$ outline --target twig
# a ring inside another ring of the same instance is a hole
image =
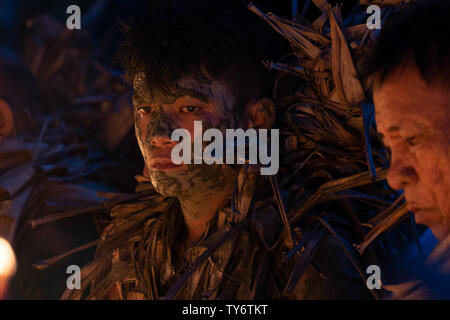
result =
[[[373,108],[365,103],[362,108],[363,112],[363,119],[365,150],[366,159],[368,166],[369,171],[373,181],[376,179],[376,171],[374,162],[373,157],[372,149],[372,145],[370,141],[370,131],[371,125],[373,121]]]
[[[290,248],[293,248],[295,245],[295,240],[294,236],[286,211],[285,207],[283,203],[279,189],[278,183],[277,179],[275,175],[270,175],[269,178],[272,188],[278,207],[284,226],[288,240]]]
[[[32,161],[36,160],[38,155],[38,147],[43,138],[44,135],[50,122],[50,118],[46,117],[44,121],[44,123],[37,141],[35,143],[33,150],[33,157]]]
[[[365,250],[379,235],[393,226],[399,222],[404,218],[408,216],[408,210],[404,202],[399,208],[377,224],[377,226],[372,229],[365,237],[363,241],[358,245],[356,247],[360,254],[363,254]]]
[[[69,251],[51,258],[45,260],[32,265],[34,266],[33,267],[39,270],[43,270],[55,263],[68,256],[72,254],[92,247],[97,245],[100,241],[101,240],[96,240],[81,246],[73,249]]]
[[[322,201],[325,195],[332,193],[373,183],[369,172],[362,173],[339,179],[323,184],[319,188],[295,213],[292,219],[293,223],[297,222],[304,214],[314,206]],[[378,168],[377,172],[376,181],[380,181],[385,179],[387,174],[387,169],[382,168]]]
[[[314,155],[319,153],[317,152],[311,152],[308,156],[294,171],[291,175],[286,175],[285,178],[283,178],[280,184],[283,186],[284,186],[288,183],[291,178],[295,177],[298,173],[306,164],[312,157]]]
[[[33,229],[40,225],[49,223],[68,218],[80,215],[87,213],[99,213],[106,212],[106,210],[105,206],[101,205],[97,206],[87,208],[79,209],[68,211],[52,214],[44,217],[30,220],[28,222],[31,226]]]
[[[405,197],[403,193],[402,195],[397,198],[390,206],[378,214],[369,221],[370,224],[375,225],[376,225],[392,212],[394,210],[398,208],[400,204],[404,201]]]
[[[101,213],[106,212],[116,205],[130,201],[136,200],[140,198],[153,194],[153,191],[149,193],[142,193],[142,192],[135,194],[127,195],[111,201],[103,201],[101,205],[80,209],[57,213],[40,218],[31,220],[27,221],[33,229],[38,226],[44,224],[49,223],[68,218],[76,216],[87,213]]]
[[[320,241],[325,230],[325,229],[321,227],[319,231],[316,227],[311,233],[307,242],[305,249],[305,251],[301,254],[296,263],[293,271],[290,276],[288,281],[284,289],[283,294],[290,294],[310,264],[314,257],[320,245]],[[313,236],[317,230],[318,234],[314,239]]]
[[[302,11],[300,16],[298,20],[298,23],[302,23],[303,20],[309,7],[311,3],[311,0],[306,0]]]

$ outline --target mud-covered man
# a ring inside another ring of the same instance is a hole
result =
[[[213,164],[173,164],[171,157],[172,148],[178,143],[171,140],[172,131],[181,128],[187,129],[194,140],[194,121],[202,121],[203,129],[216,128],[223,132],[227,129],[271,128],[275,118],[275,105],[267,97],[271,95],[273,79],[260,60],[277,58],[271,49],[281,49],[270,31],[244,7],[221,1],[174,1],[157,8],[148,17],[135,19],[124,25],[124,36],[121,48],[121,55],[127,75],[134,88],[133,101],[136,135],[147,168],[136,191],[155,188],[158,194],[149,197],[136,204],[115,207],[112,211],[113,220],[103,234],[104,241],[98,248],[96,261],[82,270],[82,292],[66,292],[64,298],[129,299],[241,299],[280,298],[291,270],[284,269],[282,227],[272,194],[259,189],[260,184],[270,185],[259,177],[259,171],[243,165]],[[336,246],[330,246],[320,255],[321,272],[325,271],[324,262],[330,267],[329,277],[310,266],[293,294],[293,298],[363,298],[365,293],[360,279],[351,279],[333,271],[352,267],[342,261],[342,254]],[[266,236],[264,226],[272,230],[266,231],[274,236]],[[264,225],[260,219],[261,215],[269,222]],[[259,221],[258,233],[254,224]]]

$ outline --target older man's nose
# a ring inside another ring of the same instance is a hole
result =
[[[387,178],[389,185],[394,189],[403,189],[407,186],[416,183],[418,179],[418,175],[414,168],[405,157],[392,157],[392,159]]]
[[[173,147],[177,143],[176,141],[172,141],[169,137],[165,136],[154,136],[151,141],[151,145],[155,147]]]

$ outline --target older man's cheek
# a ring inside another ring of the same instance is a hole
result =
[[[436,185],[437,193],[437,200],[439,208],[445,218],[450,225],[450,167],[449,162],[450,164],[450,158],[447,152],[440,160],[439,167],[440,169],[438,173],[442,176],[440,183]]]

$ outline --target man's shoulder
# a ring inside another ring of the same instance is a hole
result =
[[[398,300],[423,299],[450,299],[450,235],[439,242],[425,262],[421,261],[415,262],[412,268],[408,266],[408,270],[411,275],[409,281],[398,284],[385,286],[386,289],[391,292],[388,298]]]
[[[110,240],[122,237],[130,237],[130,232],[135,233],[158,218],[163,214],[171,210],[175,203],[175,199],[163,197],[158,195],[155,195],[133,202],[116,205],[111,208],[110,215],[112,219],[102,232],[101,236],[102,240]]]
[[[99,243],[97,246],[95,258],[92,262],[83,268],[81,272],[82,280],[82,290],[66,290],[61,299],[126,299],[127,294],[122,287],[128,288],[137,286],[137,279],[135,271],[134,256],[135,246],[154,225],[165,220],[160,217],[165,216],[173,208],[174,200],[156,195],[132,202],[125,203],[113,206],[110,210],[111,220],[101,234]]]

